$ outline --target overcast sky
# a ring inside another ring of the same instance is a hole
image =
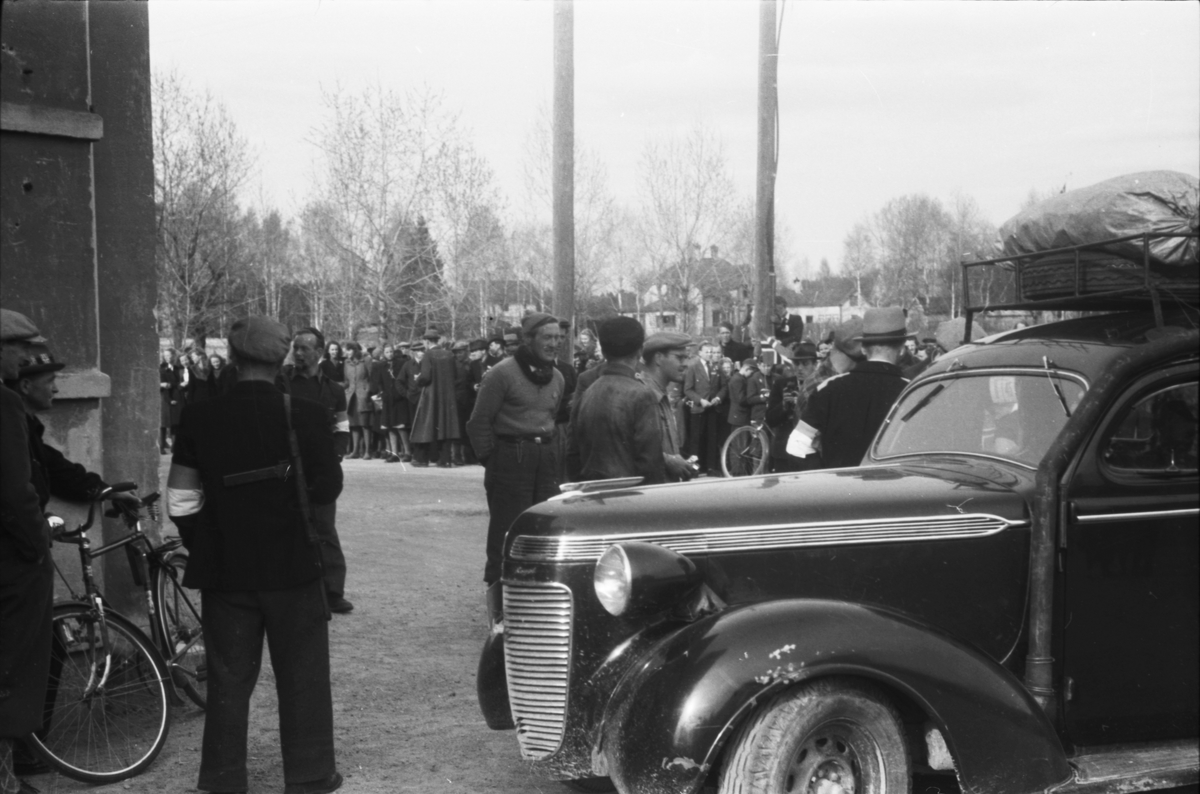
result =
[[[1075,188],[1128,172],[1165,169],[1200,175],[1200,2],[1111,2],[806,2],[784,2],[779,65],[780,143],[776,214],[790,229],[793,256],[840,263],[842,240],[854,222],[898,196],[923,192],[948,202],[956,191],[976,198],[988,218],[998,224],[1016,212],[1030,189]],[[316,150],[307,141],[321,120],[320,89],[337,83],[354,91],[373,83],[398,90],[424,85],[443,91],[493,168],[511,211],[521,209],[523,147],[540,109],[552,106],[552,4],[546,0],[152,0],[149,7],[152,68],[172,69],[225,103],[257,155],[259,190],[288,216],[305,203]],[[756,128],[757,6],[752,0],[581,0],[575,5],[576,141],[605,161],[616,199],[633,208],[638,198],[637,162],[647,139],[683,135],[700,122],[724,138],[737,191],[753,196]]]

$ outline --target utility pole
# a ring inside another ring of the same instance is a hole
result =
[[[759,0],[758,132],[754,253],[755,257],[755,281],[753,334],[756,341],[771,335],[776,279],[773,256],[774,206],[774,191],[777,161],[777,79],[778,53],[776,0]]]
[[[574,160],[573,103],[574,95],[573,42],[573,0],[554,0],[554,107],[552,156],[553,202],[554,312],[557,317],[571,322],[574,333],[575,249],[573,216],[574,188],[573,170]],[[571,344],[564,344],[559,354],[569,361],[571,357]]]

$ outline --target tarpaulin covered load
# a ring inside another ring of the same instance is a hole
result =
[[[997,256],[1034,254],[1048,250],[1105,241],[1114,238],[1147,233],[1195,233],[1200,227],[1200,178],[1173,171],[1150,171],[1121,176],[1087,187],[1066,192],[1024,210],[1001,225]],[[1158,238],[1150,241],[1150,256],[1152,264],[1194,268],[1198,266],[1197,238]],[[1103,252],[1136,262],[1143,262],[1143,243],[1138,240],[1104,246]]]

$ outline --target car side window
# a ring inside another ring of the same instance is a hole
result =
[[[1128,407],[1101,449],[1105,463],[1114,473],[1144,475],[1153,477],[1195,475],[1197,471],[1197,382],[1174,385],[1155,391]]]

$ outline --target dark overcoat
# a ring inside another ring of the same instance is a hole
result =
[[[275,478],[226,487],[224,476],[267,468],[290,459],[283,395],[271,382],[239,381],[228,394],[185,408],[176,439],[172,464],[198,470],[205,495],[200,513],[180,530],[190,555],[184,581],[188,587],[221,590],[276,590],[299,586],[320,577],[319,559],[305,532],[293,478]],[[330,410],[314,402],[292,397],[292,423],[298,438],[311,504],[331,504],[342,491],[342,471],[335,453]]]
[[[421,362],[417,383],[423,387],[412,424],[411,439],[417,443],[426,443],[443,440],[457,440],[462,436],[457,407],[455,386],[456,372],[455,359],[451,352],[439,347],[434,347],[426,352]]]
[[[898,366],[880,361],[858,362],[850,372],[825,380],[809,398],[801,415],[802,420],[818,431],[822,462],[827,469],[859,465],[892,406],[907,384]]]

